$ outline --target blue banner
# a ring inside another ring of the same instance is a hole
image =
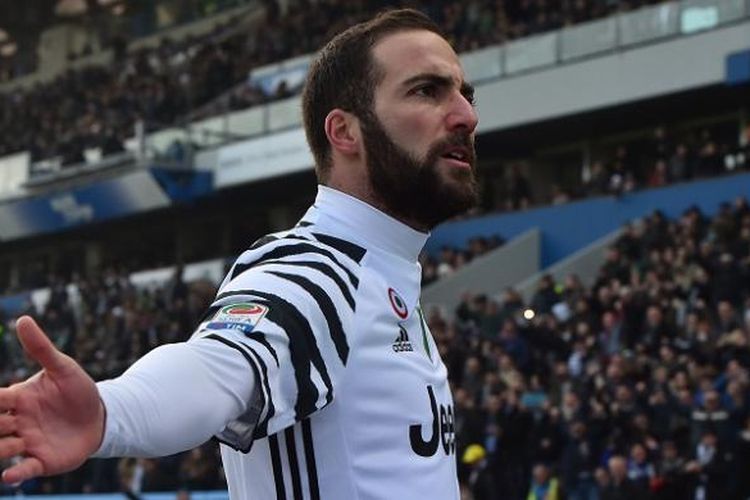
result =
[[[148,171],[141,171],[128,174],[115,178],[29,198],[12,201],[0,205],[0,240],[9,240],[41,234],[66,230],[71,228],[168,206],[171,201]]]
[[[726,76],[725,80],[728,85],[738,85],[750,82],[750,49],[728,55],[726,61]]]

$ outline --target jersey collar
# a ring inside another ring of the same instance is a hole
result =
[[[412,228],[359,199],[329,187],[319,185],[315,202],[302,219],[311,222],[326,233],[360,244],[369,250],[379,249],[412,262],[416,261],[430,234],[422,233]]]

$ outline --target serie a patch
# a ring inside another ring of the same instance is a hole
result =
[[[208,323],[205,328],[212,330],[225,330],[229,329],[238,330],[249,334],[267,313],[269,309],[263,305],[252,303],[238,303],[222,307]]]

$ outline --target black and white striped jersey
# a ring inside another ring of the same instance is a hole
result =
[[[321,186],[315,203],[294,229],[262,238],[239,257],[221,286],[216,299],[193,337],[211,339],[243,357],[257,384],[247,411],[218,434],[231,496],[236,499],[352,500],[399,499],[455,499],[459,497],[456,471],[453,408],[447,375],[419,306],[421,272],[416,259],[427,237],[364,203],[338,191]]]

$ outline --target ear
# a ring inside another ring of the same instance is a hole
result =
[[[325,132],[333,150],[348,156],[358,154],[360,150],[360,132],[358,119],[350,113],[337,108],[329,112],[325,121]]]

